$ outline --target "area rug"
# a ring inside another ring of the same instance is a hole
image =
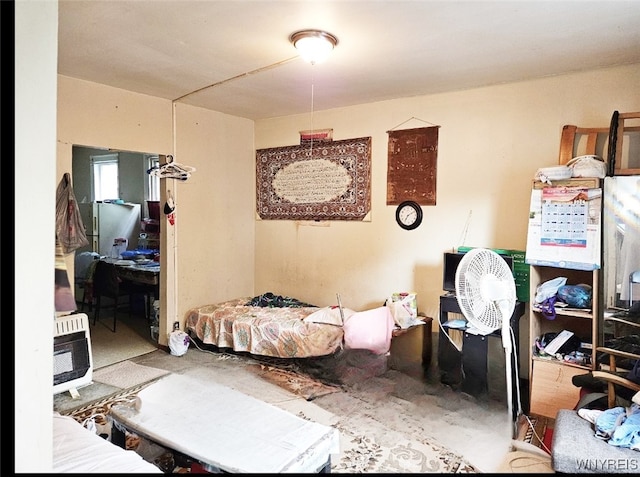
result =
[[[140,365],[130,361],[125,361],[97,370],[93,374],[93,380],[97,382],[106,384],[123,389],[129,388],[152,381],[169,373],[168,371],[161,369]]]
[[[388,426],[371,416],[359,415],[354,417],[344,416],[339,422],[331,425],[340,431],[340,457],[332,461],[331,471],[337,473],[479,473],[476,469],[462,458],[426,436],[417,435],[410,431],[399,431]],[[309,419],[302,411],[296,414],[305,419]]]
[[[310,401],[317,397],[332,393],[341,391],[340,386],[324,384],[312,378],[293,371],[282,369],[276,367],[263,364],[258,364],[247,367],[261,378],[266,380]]]
[[[130,361],[125,361],[94,371],[91,383],[78,389],[79,397],[73,397],[70,393],[65,392],[54,395],[53,410],[65,414],[118,394],[125,390],[151,382],[167,374],[168,371],[152,367],[139,365]]]
[[[116,404],[126,404],[135,402],[136,396],[138,392],[150,383],[134,386],[133,387],[78,408],[66,411],[61,411],[60,415],[68,415],[86,427],[88,419],[97,417],[100,424],[106,424],[106,418],[110,411],[112,406]]]
[[[337,426],[341,434],[342,446],[340,459],[332,468],[332,472],[349,473],[476,473],[475,469],[458,456],[426,438],[416,440],[407,438],[401,434],[384,428],[378,428],[376,432],[365,432],[341,426]]]
[[[142,338],[134,328],[124,321],[126,318],[119,318],[115,333],[110,330],[105,324],[100,321],[91,327],[90,332],[94,371],[104,367],[148,353],[155,351],[158,348],[148,340]]]

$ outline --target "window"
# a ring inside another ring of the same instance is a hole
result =
[[[160,178],[151,174],[148,174],[148,200],[155,201],[160,201]],[[148,170],[159,167],[159,156],[147,156],[148,164]]]
[[[99,201],[115,199],[119,198],[118,162],[118,154],[110,154],[99,156],[91,156],[93,180],[93,195],[95,201]]]

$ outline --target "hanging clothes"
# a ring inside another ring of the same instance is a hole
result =
[[[63,313],[71,313],[77,310],[74,294],[69,280],[65,261],[60,242],[56,239],[55,270],[55,286],[54,290],[55,304],[55,311]]]
[[[72,186],[69,173],[65,173],[57,187],[56,200],[56,236],[65,254],[69,253],[79,248],[89,244],[78,206]]]

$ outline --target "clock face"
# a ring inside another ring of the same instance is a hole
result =
[[[406,230],[412,230],[418,227],[422,221],[422,210],[419,204],[413,201],[404,201],[396,208],[396,220],[399,226]]]

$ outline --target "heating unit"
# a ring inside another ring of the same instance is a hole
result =
[[[74,397],[78,396],[77,388],[90,384],[92,380],[93,364],[92,357],[88,315],[83,313],[79,313],[56,317],[54,322],[53,393],[57,394],[68,390]]]

